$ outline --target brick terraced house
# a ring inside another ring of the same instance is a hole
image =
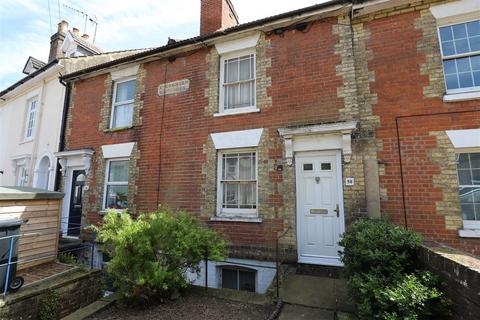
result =
[[[68,215],[72,208],[82,208],[84,224],[99,224],[106,209],[128,210],[132,214],[151,211],[162,205],[195,213],[204,223],[221,232],[231,244],[229,263],[209,263],[209,284],[264,292],[274,275],[271,270],[275,256],[275,242],[280,233],[281,258],[291,262],[339,266],[338,241],[350,222],[359,217],[388,215],[394,222],[417,230],[428,239],[480,255],[480,3],[475,0],[444,1],[422,0],[332,1],[240,25],[230,0],[202,0],[200,35],[70,74],[64,77],[71,89],[63,150],[57,153],[64,173],[63,185],[66,196],[64,215]]]

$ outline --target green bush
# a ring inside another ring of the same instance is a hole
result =
[[[421,243],[421,237],[413,231],[394,225],[385,219],[357,220],[346,233],[339,244],[344,247],[341,258],[345,266],[345,273],[347,277],[347,284],[357,308],[358,315],[363,319],[413,320],[430,319],[443,319],[444,316],[448,316],[448,301],[436,287],[438,280],[428,272],[419,271],[416,262],[416,255]]]
[[[105,216],[103,227],[96,229],[99,240],[105,244],[105,249],[111,258],[107,266],[107,271],[115,287],[122,297],[135,302],[146,303],[152,300],[161,300],[169,297],[174,293],[180,291],[188,286],[186,275],[187,270],[199,272],[199,263],[204,257],[207,251],[210,260],[224,259],[225,243],[214,231],[202,227],[195,218],[184,212],[171,213],[167,208],[160,211],[141,215],[138,219],[134,219],[127,213],[120,213],[110,212]]]
[[[77,262],[77,257],[71,253],[60,253],[59,255],[58,253],[57,259],[60,263],[71,264],[76,264]]]
[[[60,318],[61,305],[59,301],[60,299],[58,292],[52,290],[48,290],[42,298],[40,302],[40,306],[39,317],[40,320],[56,320]]]

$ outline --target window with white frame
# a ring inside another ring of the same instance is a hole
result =
[[[110,128],[120,128],[132,126],[134,103],[135,94],[136,86],[136,80],[132,78],[114,82],[114,86],[112,110]]]
[[[466,153],[456,153],[457,165],[457,170],[459,182],[459,190],[461,209],[463,220],[480,222],[480,152]]]
[[[476,20],[467,22],[439,27],[439,35],[440,39],[444,73],[447,93],[456,93],[480,90],[480,20]]]
[[[227,151],[219,153],[219,167],[218,206],[220,215],[246,215],[255,216],[257,212],[257,160],[256,151]]]
[[[256,102],[256,94],[255,57],[254,50],[252,49],[239,53],[231,54],[231,53],[223,55],[221,59],[221,73],[220,112],[233,112],[242,109],[255,108]]]
[[[106,168],[105,189],[104,202],[104,209],[126,209],[128,204],[128,188],[129,166],[129,159],[116,159],[114,160],[108,160]]]
[[[28,108],[27,111],[26,119],[25,132],[24,138],[25,140],[29,140],[33,138],[35,132],[36,118],[38,106],[38,101],[36,97],[35,98],[29,99],[27,103]]]

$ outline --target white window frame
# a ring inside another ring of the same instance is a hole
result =
[[[27,111],[26,115],[25,128],[24,132],[23,141],[29,141],[33,140],[35,136],[36,124],[38,115],[39,107],[39,101],[38,96],[30,97],[27,101]],[[29,134],[28,136],[30,120],[32,124],[30,135]],[[33,117],[32,116],[32,107],[35,102],[35,107]]]
[[[119,84],[133,80],[135,80],[135,92],[136,90],[137,83],[136,78],[136,76],[131,76],[133,77],[128,77],[116,80],[114,80],[114,85],[112,97],[112,103],[110,119],[110,123],[109,127],[110,129],[127,128],[131,127],[133,124],[134,109],[135,107],[134,103],[135,99],[135,94],[133,99],[129,100],[123,101],[119,103],[116,102],[116,97],[118,84]],[[114,120],[115,108],[118,106],[126,105],[127,104],[133,104],[132,109],[132,123],[130,123],[130,125],[122,127],[114,127]]]
[[[105,168],[106,168],[104,180],[104,191],[102,207],[103,211],[111,210],[116,211],[120,211],[120,212],[128,210],[126,209],[128,208],[122,209],[111,209],[106,207],[107,193],[107,186],[111,185],[124,186],[129,186],[129,181],[113,182],[109,182],[108,179],[109,181],[110,166],[111,162],[125,161],[129,161],[128,174],[128,178],[130,178],[130,158],[126,157],[122,158],[117,158],[107,159]]]
[[[257,101],[256,97],[257,93],[257,85],[256,58],[257,60],[255,47],[246,49],[227,53],[221,55],[220,59],[220,63],[219,100],[219,114],[234,114],[250,112],[257,112]],[[225,85],[224,81],[225,77],[225,61],[230,59],[237,58],[241,57],[246,55],[253,55],[253,71],[254,77],[253,82],[254,92],[253,97],[254,103],[252,106],[248,106],[239,108],[229,109],[224,109]]]
[[[463,215],[462,214],[463,225],[465,229],[476,229],[480,230],[480,220],[467,220],[463,219]],[[456,149],[455,152],[456,154],[475,153],[480,153],[480,147],[478,148],[472,148]],[[459,187],[474,187],[475,185],[470,186],[464,185],[460,185],[460,182],[458,176],[458,168],[456,168],[457,172],[457,176],[458,182]]]
[[[445,70],[443,64],[444,61],[473,56],[480,55],[480,51],[475,51],[466,53],[451,55],[445,57],[443,51],[442,43],[440,33],[440,28],[447,27],[460,24],[464,24],[475,21],[479,20],[480,18],[474,18],[475,19],[470,18],[464,20],[460,20],[446,24],[442,24],[437,26],[437,33],[441,55],[442,63],[442,69],[446,93],[448,95],[452,95],[462,93],[480,92],[480,86],[468,88],[448,89],[447,86]]]
[[[258,188],[258,150],[251,148],[238,148],[234,149],[222,149],[217,152],[217,216],[222,217],[235,217],[250,218],[254,218],[258,217]],[[255,159],[256,163],[255,172],[256,183],[255,190],[256,193],[255,198],[256,204],[256,208],[252,209],[240,208],[223,208],[223,186],[222,182],[223,166],[223,154],[239,153],[243,153],[245,152],[255,152]]]

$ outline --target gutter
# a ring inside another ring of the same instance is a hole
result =
[[[63,108],[62,113],[62,120],[60,130],[60,135],[58,149],[57,147],[58,152],[64,151],[66,125],[68,114],[68,109],[70,104],[71,88],[72,85],[70,83],[66,83],[59,77],[59,82],[65,87],[65,91]],[[57,164],[56,168],[54,190],[60,190],[61,174],[62,176],[59,161],[57,158]]]
[[[274,22],[279,24],[307,14],[315,15],[323,12],[314,12],[324,9],[330,9],[327,11],[335,11],[351,5],[352,0],[333,0],[327,2],[276,15],[258,20],[238,25],[224,30],[202,35],[156,48],[109,62],[101,64],[74,72],[63,76],[62,80],[70,80],[77,79],[84,75],[122,64],[131,63],[135,61],[162,53],[167,54],[168,51],[179,48],[183,49],[182,51],[188,51],[184,48],[190,45],[205,46],[205,41],[216,40],[221,37],[243,31],[247,32],[256,30],[260,27],[266,27],[266,25]]]

